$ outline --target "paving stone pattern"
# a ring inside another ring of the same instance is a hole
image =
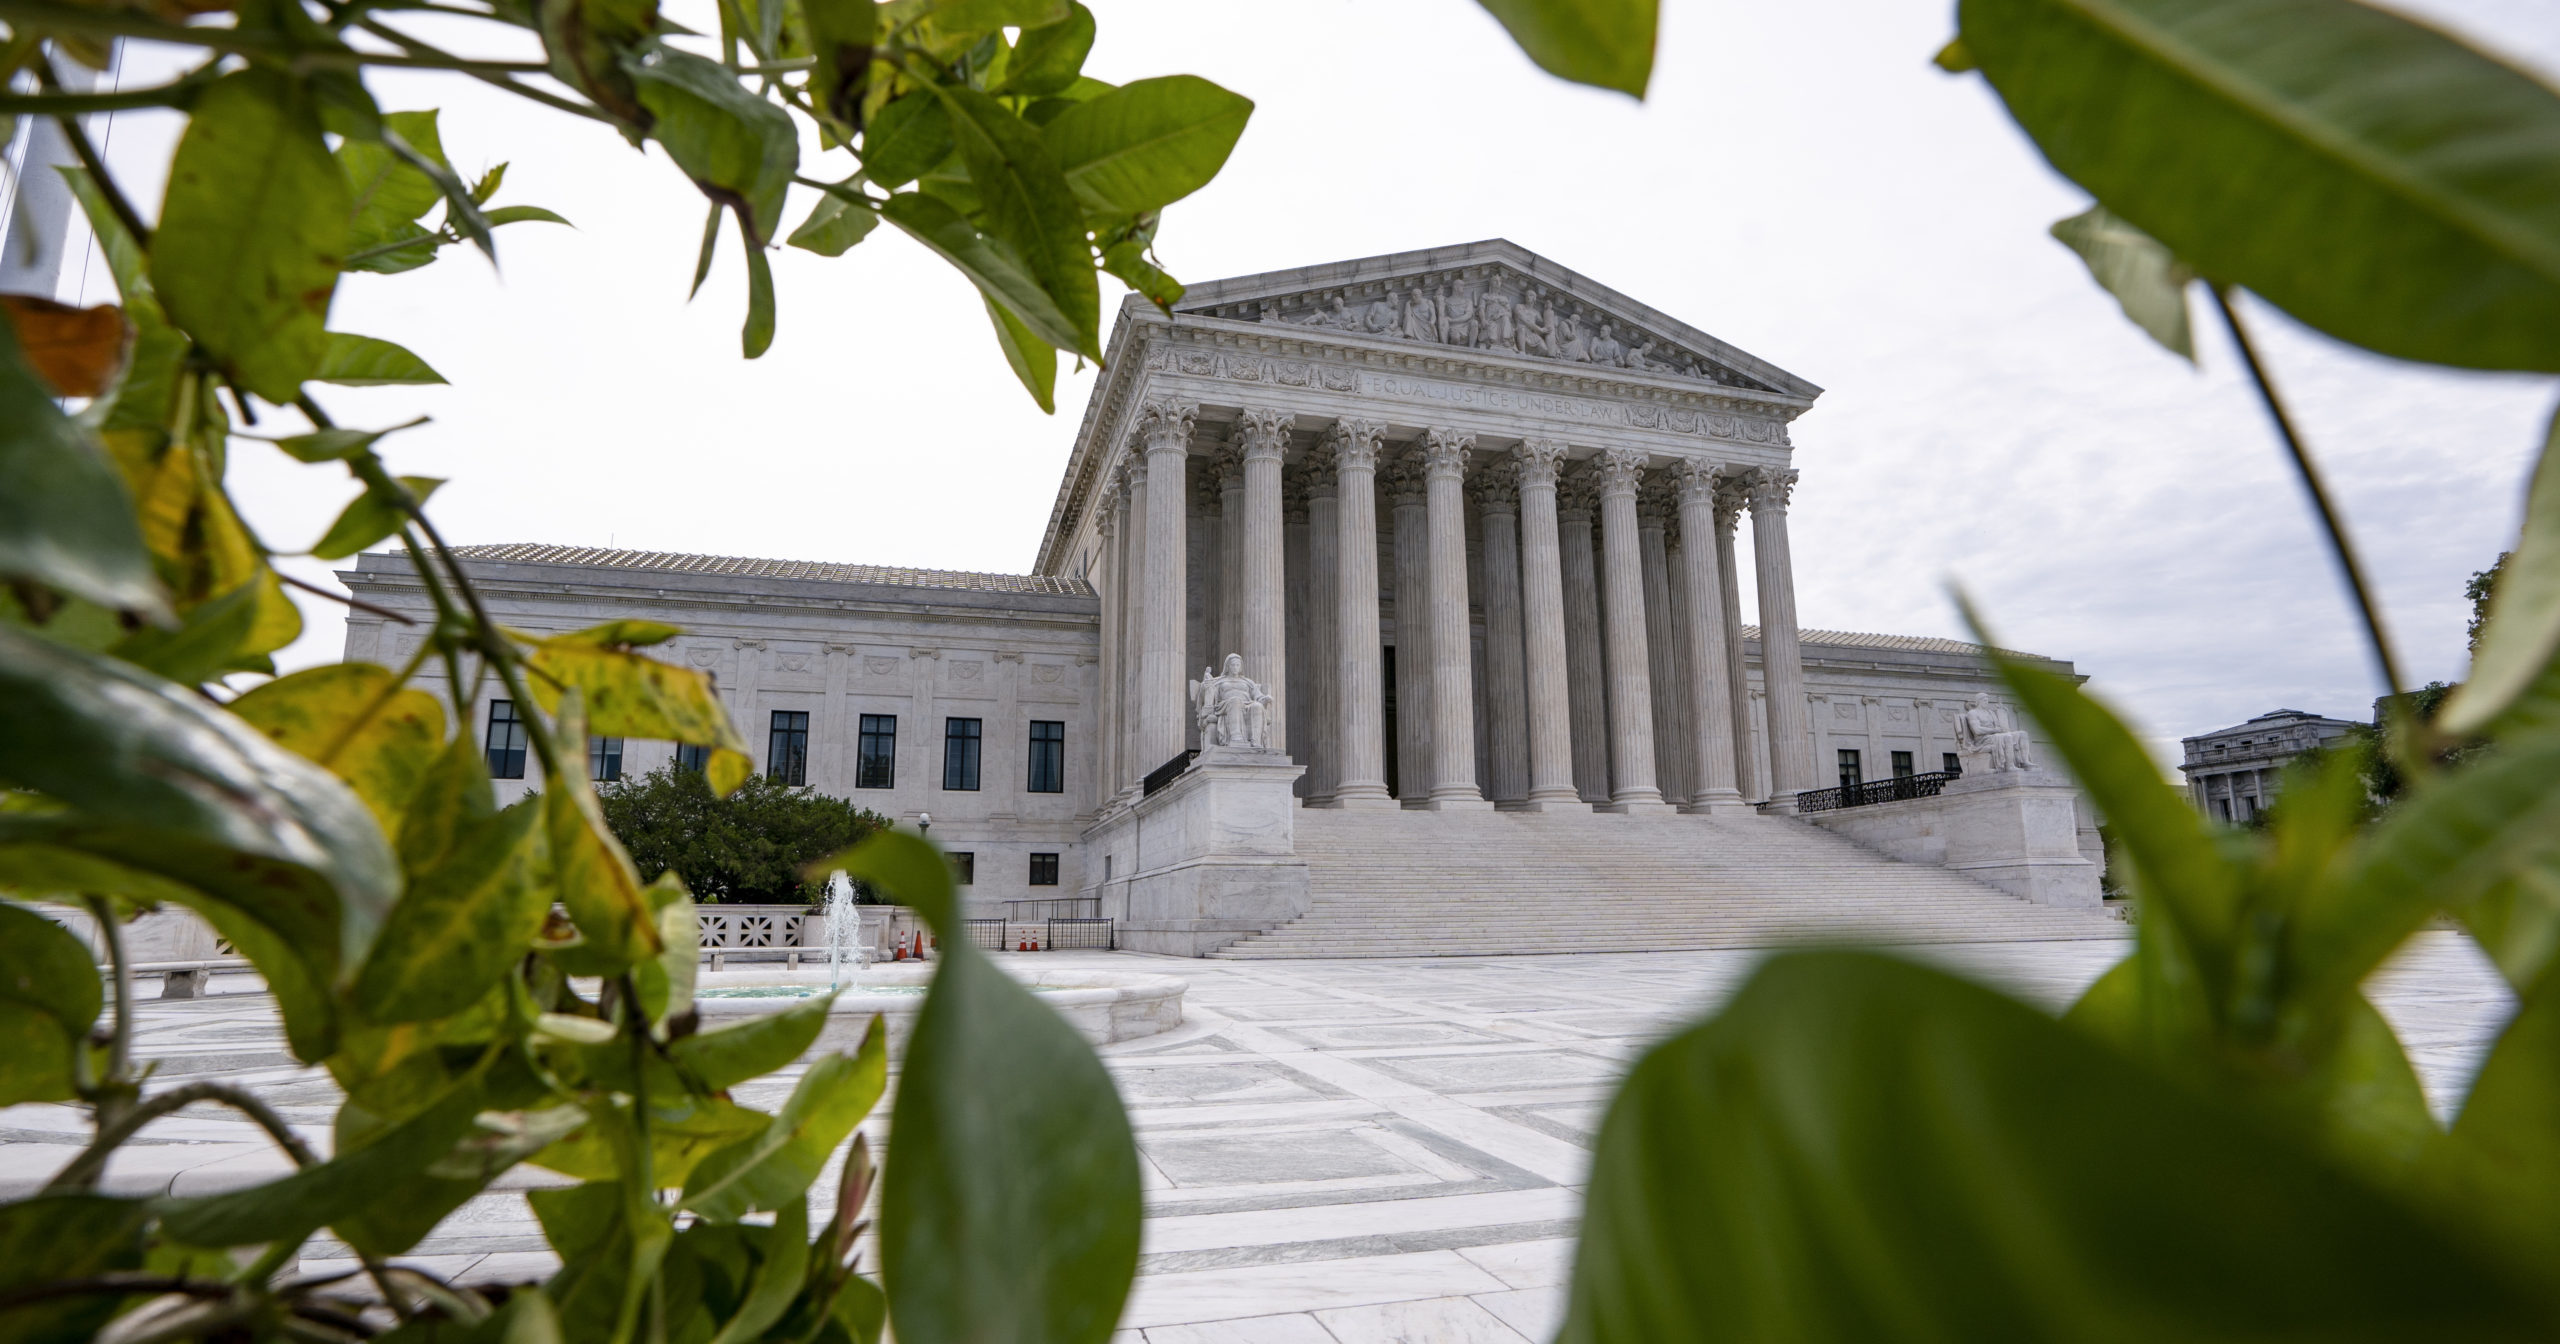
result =
[[[1590,1145],[1615,1079],[1650,1040],[1702,1013],[1736,985],[1762,953],[1732,951],[1523,957],[1207,962],[1118,954],[1048,954],[1006,963],[1025,969],[1101,967],[1183,975],[1192,982],[1184,1028],[1104,1050],[1138,1130],[1149,1215],[1139,1279],[1118,1344],[1512,1344],[1549,1338],[1558,1320]],[[143,1002],[138,1053],[161,1066],[154,1085],[215,1076],[259,1089],[320,1149],[339,1095],[324,1073],[296,1065],[284,1051],[267,998],[241,977],[192,1002]],[[2467,940],[2428,933],[2375,978],[2371,989],[2411,1050],[2438,1109],[2450,1110],[2513,1001]],[[271,1179],[284,1165],[244,1122],[219,1110],[193,1109],[155,1125],[110,1170],[118,1191],[196,1193]],[[531,1279],[552,1266],[520,1193],[551,1178],[521,1167],[405,1259],[468,1279]],[[1907,950],[2058,1008],[2127,950],[2117,938],[2004,944],[1951,944]],[[86,1121],[75,1107],[22,1106],[0,1111],[0,1195],[26,1194],[73,1155]],[[739,1089],[749,1104],[777,1106],[793,1082],[788,1074]],[[324,1271],[343,1249],[315,1242],[303,1268]],[[870,1123],[875,1145],[886,1138],[885,1111]]]

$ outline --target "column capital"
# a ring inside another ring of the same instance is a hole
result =
[[[1419,443],[1419,453],[1426,478],[1451,477],[1462,477],[1468,455],[1474,448],[1475,436],[1449,429],[1432,428],[1425,431]]]
[[[1722,479],[1723,468],[1718,465],[1690,458],[1679,463],[1675,469],[1676,488],[1679,500],[1683,505],[1703,503],[1713,507],[1716,501],[1716,493]]]
[[[1543,484],[1551,487],[1555,485],[1566,461],[1567,444],[1559,440],[1543,439],[1525,439],[1512,452],[1519,486],[1527,487]]]
[[[1175,398],[1158,398],[1143,403],[1137,413],[1133,435],[1150,452],[1181,450],[1187,452],[1190,437],[1196,422],[1199,408],[1196,402]]]
[[[1752,472],[1748,479],[1749,505],[1755,517],[1772,512],[1783,514],[1788,506],[1792,489],[1798,478],[1797,471],[1761,468]]]
[[[1133,451],[1123,457],[1112,474],[1110,489],[1116,493],[1124,505],[1132,500],[1136,491],[1144,487],[1146,470],[1142,451]]]
[[[1307,516],[1307,503],[1309,498],[1308,473],[1303,466],[1283,466],[1280,480],[1280,495],[1282,515],[1288,521],[1304,521]]]
[[[1287,449],[1295,419],[1291,413],[1269,408],[1246,407],[1242,410],[1231,442],[1238,448],[1244,461],[1279,460]]]
[[[1421,505],[1427,499],[1429,474],[1424,448],[1417,444],[1390,458],[1380,474],[1392,506]]]
[[[1622,494],[1632,498],[1638,489],[1647,467],[1648,457],[1642,451],[1630,449],[1612,449],[1604,452],[1594,461],[1600,495],[1605,499]]]
[[[1638,515],[1645,526],[1668,526],[1677,513],[1679,488],[1668,470],[1656,470],[1648,473],[1639,485],[1637,493]]]
[[[1214,480],[1216,489],[1221,492],[1244,489],[1244,470],[1248,455],[1232,437],[1212,453],[1210,460],[1211,470],[1203,474]]]
[[[1589,522],[1597,510],[1599,493],[1595,464],[1560,473],[1557,482],[1557,512],[1560,520]]]
[[[1122,502],[1116,488],[1105,501],[1105,506],[1098,511],[1096,519],[1096,535],[1107,544],[1118,534],[1122,510],[1119,506]]]
[[[1746,506],[1748,493],[1748,471],[1728,466],[1719,466],[1713,470],[1713,497],[1716,528],[1728,539],[1737,531],[1740,515]]]
[[[1516,514],[1519,508],[1519,482],[1513,473],[1490,468],[1476,472],[1468,480],[1469,488],[1476,498],[1480,512],[1488,514]]]
[[[1303,497],[1308,500],[1335,497],[1338,490],[1338,469],[1331,457],[1321,451],[1310,454],[1292,469],[1300,482]]]
[[[1377,465],[1384,426],[1378,422],[1364,419],[1346,418],[1337,420],[1324,432],[1323,450],[1331,455],[1338,470],[1374,470]]]

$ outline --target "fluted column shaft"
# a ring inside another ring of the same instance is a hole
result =
[[[1697,812],[1733,811],[1741,808],[1728,660],[1728,581],[1719,562],[1729,547],[1715,521],[1716,470],[1702,463],[1684,463],[1679,481],[1679,520],[1684,542],[1681,555],[1687,611],[1683,629],[1692,791],[1686,810]]]
[[[1427,599],[1431,638],[1431,806],[1441,809],[1490,808],[1476,781],[1476,725],[1465,516],[1465,465],[1474,437],[1436,429],[1426,432],[1423,448],[1427,500]]]
[[[1148,638],[1146,586],[1147,530],[1151,516],[1143,444],[1133,449],[1130,461],[1124,464],[1124,492],[1127,500],[1124,530],[1126,537],[1122,586],[1124,592],[1122,650],[1117,692],[1119,711],[1119,761],[1114,791],[1124,793],[1139,783],[1146,768],[1139,764],[1148,743],[1140,710],[1145,671],[1142,649]]]
[[[1242,652],[1248,603],[1245,555],[1249,552],[1246,473],[1234,444],[1214,462],[1219,504],[1216,604],[1210,665],[1222,666],[1225,655]],[[1275,678],[1272,670],[1247,659],[1247,676],[1268,684]]]
[[[1816,786],[1809,717],[1801,660],[1786,513],[1796,472],[1764,469],[1754,475],[1750,494],[1761,624],[1763,673],[1767,692],[1773,801],[1791,802],[1794,794]]]
[[[1538,809],[1581,805],[1573,777],[1572,709],[1567,668],[1566,607],[1557,516],[1557,475],[1563,460],[1564,445],[1546,441],[1528,441],[1515,451],[1520,507],[1521,548],[1520,565],[1528,767],[1527,807]],[[1588,557],[1587,530],[1583,550]]]
[[[1248,676],[1266,683],[1272,699],[1267,744],[1275,750],[1287,750],[1284,561],[1281,501],[1281,468],[1291,418],[1278,412],[1247,409],[1240,431],[1242,441],[1241,544],[1228,553],[1240,555],[1242,609],[1240,643]]]
[[[1140,431],[1146,459],[1146,563],[1144,571],[1145,618],[1141,662],[1139,715],[1144,726],[1140,756],[1134,768],[1141,777],[1183,749],[1186,739],[1185,697],[1187,560],[1186,515],[1190,494],[1186,479],[1189,437],[1197,407],[1187,402],[1157,402],[1142,409]]]
[[[1392,775],[1395,795],[1400,802],[1417,804],[1428,797],[1431,785],[1432,670],[1429,607],[1429,528],[1426,484],[1421,478],[1420,466],[1408,452],[1397,463],[1388,485],[1393,531],[1396,727]]]
[[[1672,699],[1677,693],[1674,672],[1677,649],[1671,626],[1672,611],[1666,521],[1647,498],[1639,502],[1638,533],[1643,585],[1649,700],[1657,789],[1664,800],[1675,804],[1685,800],[1680,785],[1678,727]]]
[[[1570,507],[1560,499],[1561,580],[1564,588],[1572,771],[1578,798],[1595,805],[1608,803],[1610,760],[1600,590],[1595,559],[1593,512],[1596,503],[1585,477],[1574,480]]]
[[[1385,786],[1382,716],[1383,691],[1377,563],[1378,549],[1375,478],[1380,426],[1364,421],[1338,421],[1328,442],[1337,467],[1339,539],[1337,554],[1337,689],[1340,710],[1338,746],[1340,775],[1334,790],[1336,805],[1345,808],[1386,808],[1395,806]]]
[[[1096,706],[1098,752],[1096,776],[1097,805],[1116,792],[1118,782],[1120,681],[1122,676],[1121,642],[1125,625],[1125,499],[1116,487],[1104,496],[1097,527],[1100,544],[1100,572],[1095,581],[1100,595],[1099,693]]]
[[[1516,474],[1506,464],[1485,469],[1475,481],[1483,551],[1488,770],[1485,793],[1500,804],[1524,802],[1529,790],[1528,733]]]
[[[1740,616],[1736,531],[1744,500],[1736,475],[1727,470],[1718,472],[1715,490],[1716,555],[1726,637],[1725,662],[1736,767],[1735,782],[1745,802],[1756,803],[1767,798],[1766,775],[1754,743],[1751,702]]]
[[[1663,807],[1655,773],[1649,654],[1645,617],[1644,578],[1635,498],[1645,462],[1644,454],[1633,450],[1612,450],[1602,455],[1600,485],[1603,567],[1611,763],[1610,807],[1620,811],[1657,811]]]
[[[1344,708],[1339,650],[1341,646],[1339,558],[1343,527],[1331,463],[1309,464],[1307,586],[1310,609],[1304,625],[1310,644],[1303,664],[1310,670],[1309,704],[1310,722],[1301,730],[1307,749],[1306,799],[1312,806],[1332,803],[1339,782]],[[1374,640],[1375,618],[1370,621]]]

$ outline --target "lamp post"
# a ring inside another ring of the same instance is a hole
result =
[[[932,824],[932,819],[929,811],[919,813],[919,821],[920,833],[928,835]]]

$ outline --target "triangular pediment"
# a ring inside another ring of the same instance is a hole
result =
[[[1811,400],[1820,387],[1506,240],[1498,239],[1210,282],[1192,287],[1177,306],[1178,312],[1238,320],[1281,323],[1363,337],[1430,344],[1699,382]]]

